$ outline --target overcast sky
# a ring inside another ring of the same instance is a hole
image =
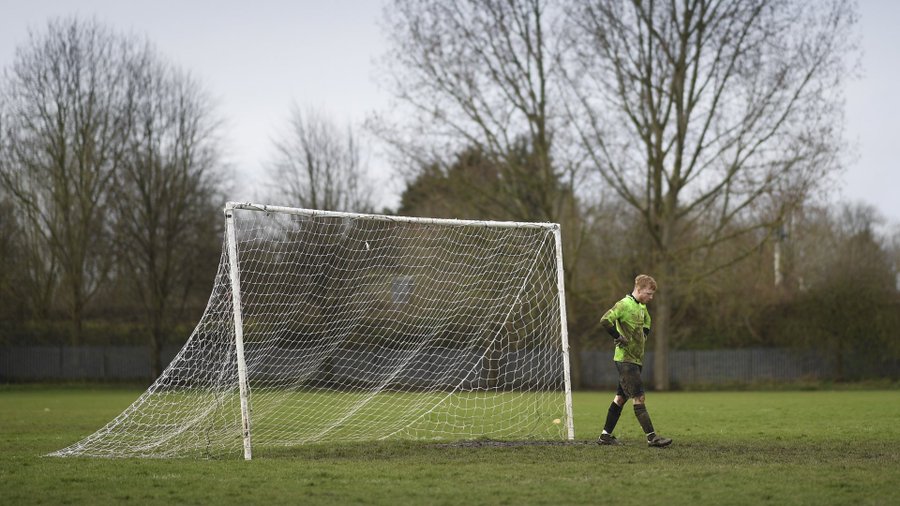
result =
[[[194,74],[215,99],[225,121],[229,158],[242,180],[235,188],[231,201],[255,201],[264,193],[257,188],[262,167],[272,153],[272,140],[278,128],[285,126],[291,104],[318,109],[341,122],[361,122],[368,113],[387,107],[387,94],[374,84],[375,61],[386,47],[378,24],[383,0],[228,0],[164,0],[142,1],[116,0],[0,0],[0,68],[9,66],[16,46],[26,41],[28,28],[44,30],[48,18],[75,14],[96,19],[116,29],[148,37],[164,57]],[[900,0],[861,0],[860,30],[864,52],[861,78],[847,85],[847,140],[855,144],[855,156],[841,179],[838,199],[871,203],[890,221],[900,224],[900,168],[895,151],[900,142],[900,30]],[[383,203],[393,206],[399,187],[388,184]]]

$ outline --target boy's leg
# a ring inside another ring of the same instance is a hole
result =
[[[610,405],[608,411],[606,421],[603,429],[603,433],[612,434],[621,414],[623,406],[618,404],[614,400]]]
[[[620,372],[621,384],[624,385],[624,390],[633,398],[635,415],[646,436],[650,446],[661,447],[668,446],[673,440],[661,437],[656,434],[648,412],[644,403],[645,398],[642,380],[640,376],[641,370],[641,366],[634,364],[626,363],[622,363],[619,368]]]
[[[655,433],[649,414],[643,402],[643,396],[641,396],[639,404],[639,398],[635,398],[634,408],[635,414],[639,422],[647,437],[648,445],[654,447],[665,447],[672,443],[671,439],[660,436]]]
[[[620,382],[617,386],[616,396],[615,397],[609,406],[606,421],[604,426],[603,433],[612,434],[621,414],[624,405],[628,398],[627,394],[624,391]]]
[[[634,407],[635,416],[636,416],[644,432],[648,438],[655,433],[649,414],[643,402],[638,403],[638,398],[635,398]],[[641,400],[643,400],[643,396],[641,396]]]
[[[621,414],[624,405],[627,399],[627,396],[624,391],[620,382],[617,388],[616,396],[609,406],[606,421],[604,425],[603,431],[598,439],[598,444],[605,445],[622,445],[612,434]]]

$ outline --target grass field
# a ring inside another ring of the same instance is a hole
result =
[[[611,397],[610,393],[577,392],[574,397],[577,444],[467,447],[413,442],[392,442],[310,445],[289,449],[248,462],[240,460],[171,460],[48,458],[40,456],[76,441],[105,424],[140,394],[139,390],[112,388],[0,387],[0,504],[555,504],[900,504],[900,390],[649,393],[648,407],[659,432],[676,440],[671,448],[647,449],[630,408],[624,412],[616,434],[627,446],[612,448],[593,445]]]

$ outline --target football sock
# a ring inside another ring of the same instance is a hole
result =
[[[645,434],[650,435],[655,432],[649,414],[644,404],[634,404],[634,410],[635,414]]]
[[[617,405],[615,402],[612,402],[609,408],[605,425],[604,426],[604,431],[611,435],[619,419],[620,415],[622,411],[622,406]]]

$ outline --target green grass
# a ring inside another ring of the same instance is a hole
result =
[[[676,440],[672,447],[663,450],[646,448],[631,410],[624,411],[617,434],[627,445],[612,449],[584,443],[596,437],[612,393],[575,393],[575,423],[579,444],[565,446],[451,447],[419,442],[393,442],[311,445],[272,452],[252,461],[171,459],[167,460],[50,458],[40,456],[74,442],[105,424],[140,394],[138,390],[118,389],[9,387],[0,389],[0,504],[268,504],[297,503],[330,504],[784,504],[900,504],[900,390],[648,393],[648,407],[659,432]]]

